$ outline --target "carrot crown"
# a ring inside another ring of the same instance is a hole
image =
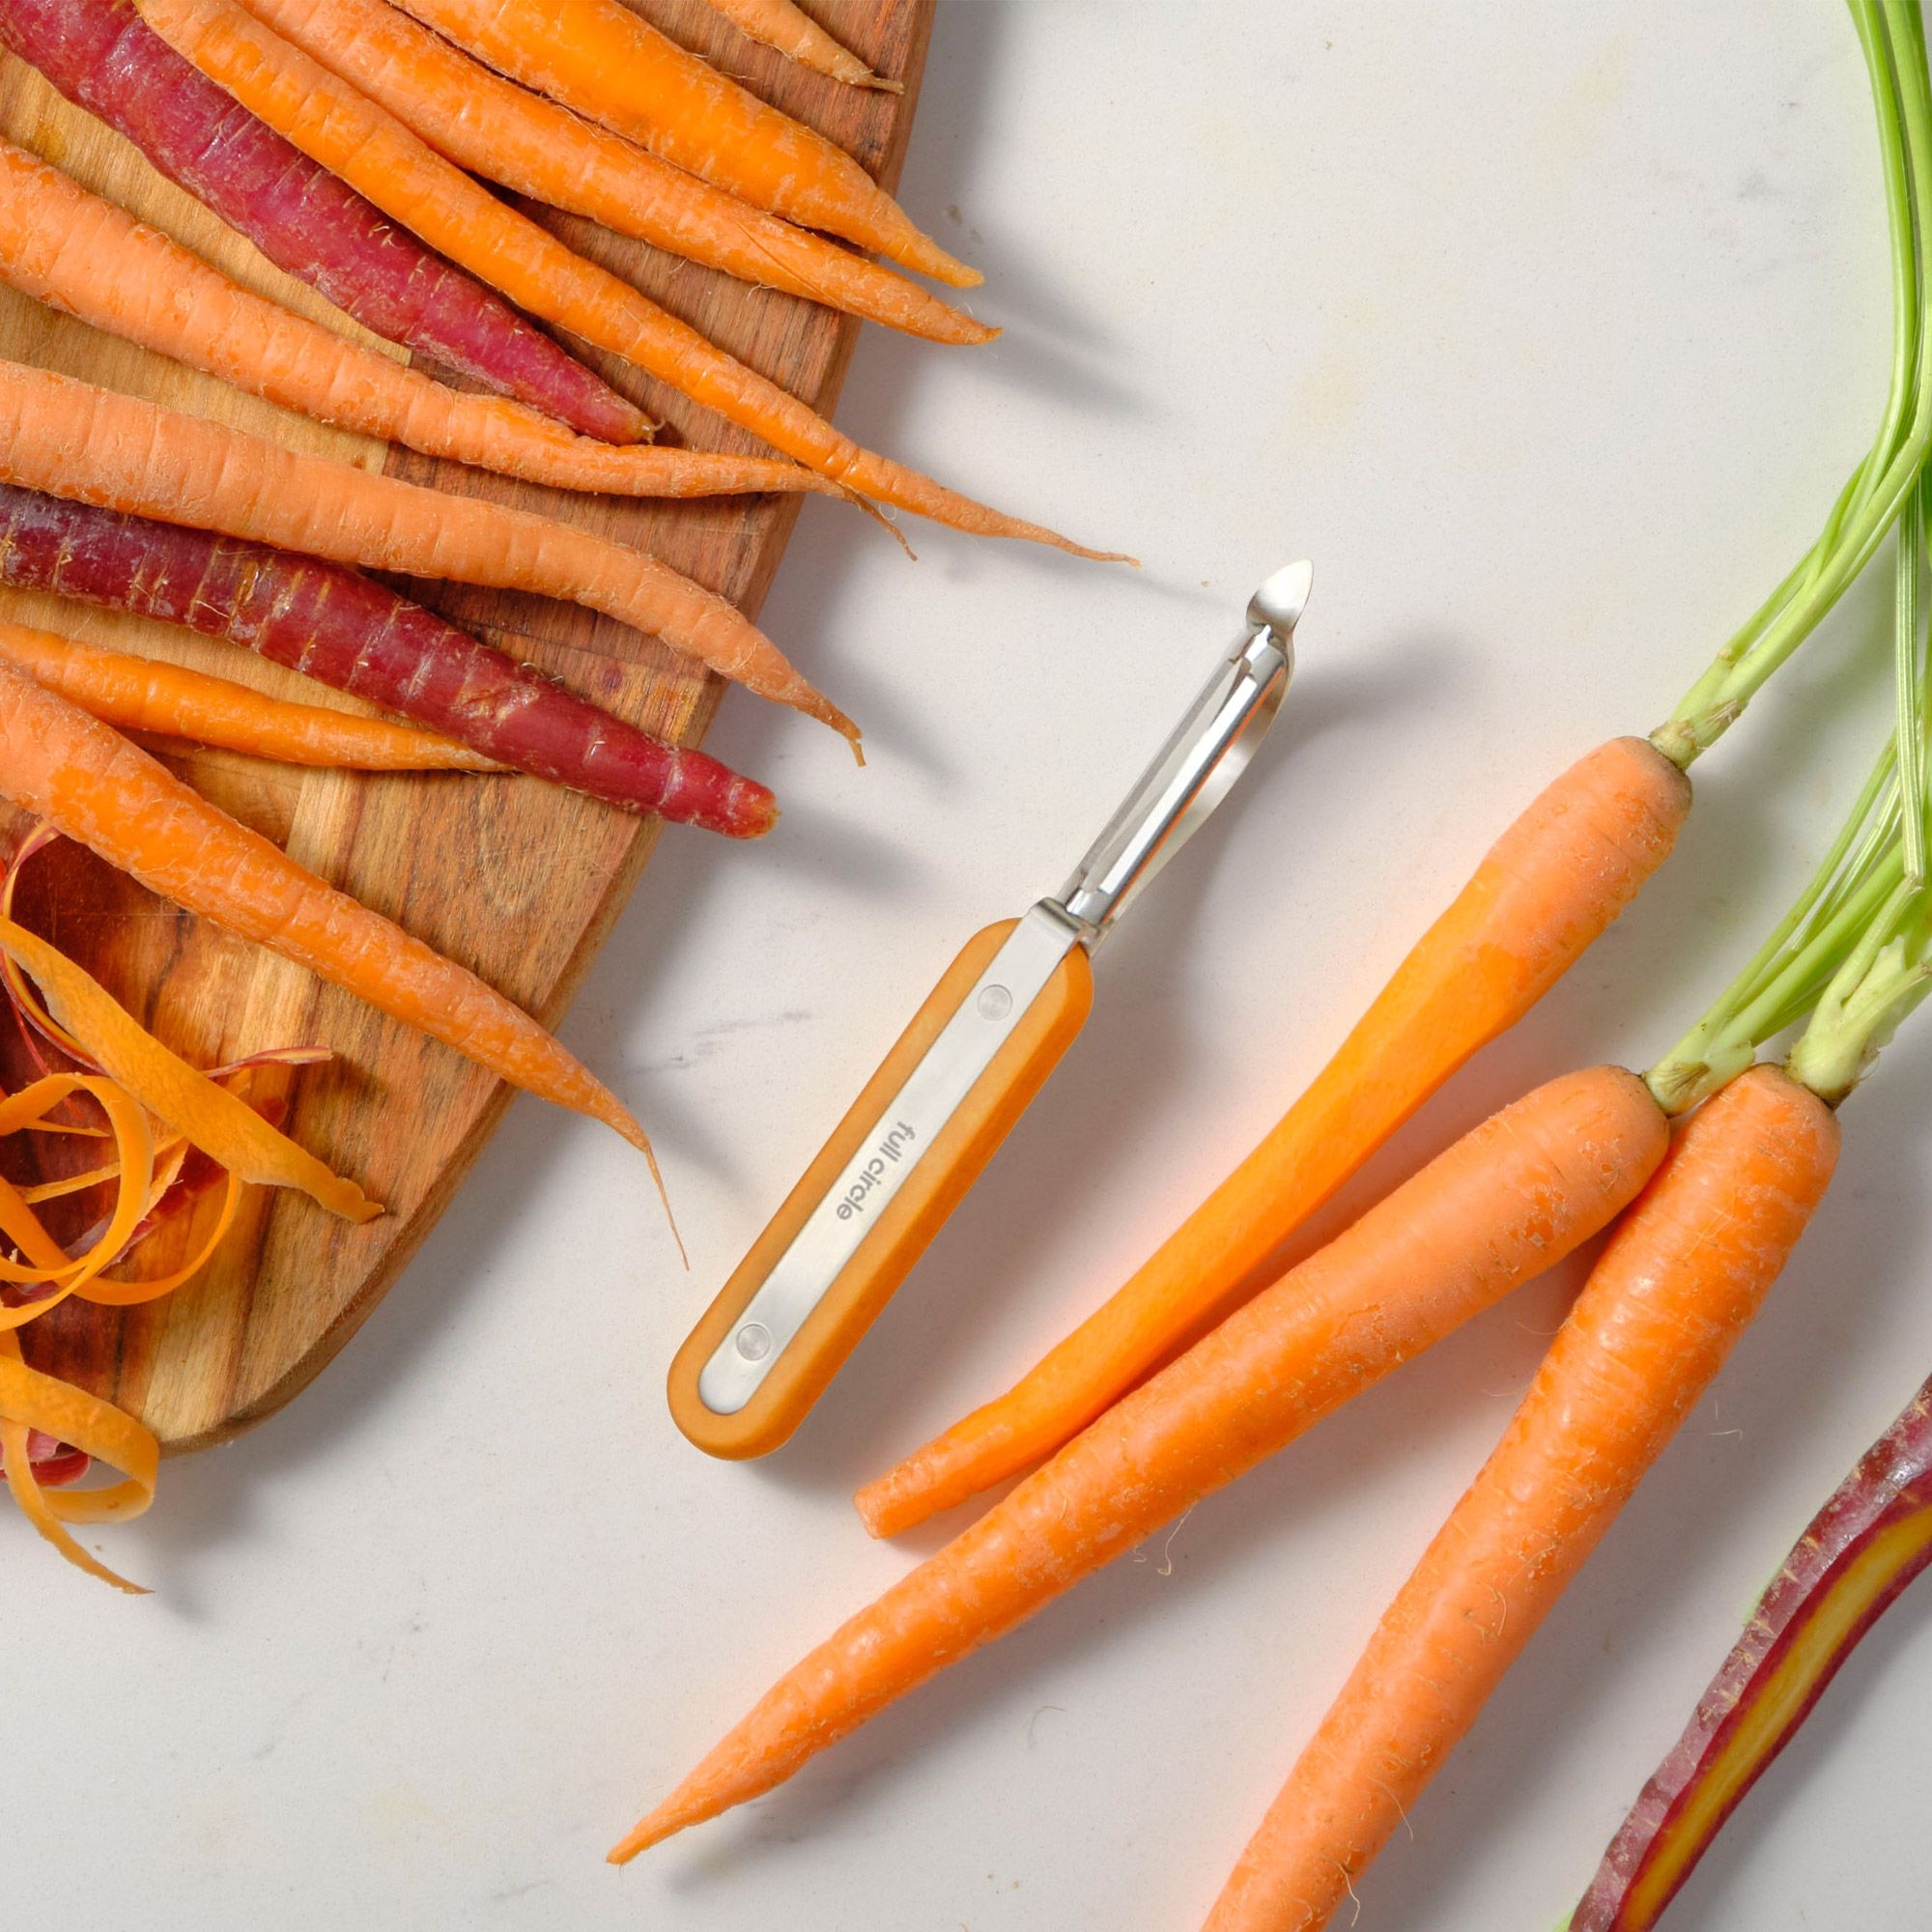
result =
[[[1928,880],[1927,831],[1932,812],[1926,740],[1932,733],[1932,680],[1927,677],[1918,588],[1925,557],[1926,490],[1915,488],[1899,534],[1894,633],[1896,713],[1891,733],[1844,823],[1808,883],[1749,962],[1690,1032],[1646,1077],[1666,1112],[1685,1112],[1750,1065],[1760,1046],[1808,1015],[1808,1022],[1787,1064],[1792,1076],[1834,1105],[1852,1091],[1902,1020],[1932,989],[1932,880]]]
[[[1750,1065],[1760,1047],[1808,1015],[1808,1022],[1787,1064],[1792,1076],[1834,1105],[1851,1092],[1903,1018],[1932,990],[1932,897],[1924,857],[1928,812],[1926,742],[1932,721],[1915,595],[1900,600],[1901,629],[1900,718],[1845,822],[1807,885],[1743,971],[1646,1079],[1666,1112],[1686,1112]],[[1916,569],[1921,542],[1916,539],[1900,546]]]
[[[1818,538],[1769,597],[1725,644],[1651,741],[1685,769],[1737,721],[1760,688],[1806,639],[1868,562],[1912,497],[1932,442],[1932,281],[1923,253],[1924,218],[1932,213],[1932,86],[1928,85],[1924,31],[1915,0],[1849,0],[1870,74],[1886,186],[1893,304],[1893,352],[1889,386],[1879,432],[1833,504]]]

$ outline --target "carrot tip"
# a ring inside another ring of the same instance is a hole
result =
[[[834,486],[859,508],[871,518],[896,541],[909,560],[917,562],[917,555],[897,522],[876,503],[842,485]]]
[[[925,274],[951,287],[962,289],[981,286],[984,281],[983,273],[952,256],[927,235],[916,234],[902,249],[894,248],[887,251],[901,265]]]
[[[1047,546],[1083,559],[1102,563],[1121,563],[1136,569],[1143,568],[1141,560],[1130,554],[1105,551],[1087,547],[1042,526],[1017,524],[1008,534]]]
[[[736,775],[732,780],[724,799],[713,813],[700,820],[706,827],[737,840],[750,840],[764,837],[774,828],[781,814],[778,801],[770,789],[757,781]]]
[[[668,1806],[661,1806],[640,1820],[637,1826],[607,1853],[607,1862],[615,1865],[623,1865],[639,1854],[683,1829],[686,1821],[673,1814],[667,1817]]]
[[[856,723],[821,694],[808,688],[808,695],[802,699],[802,707],[810,717],[837,731],[850,742],[860,762],[864,762],[863,753],[859,749],[863,733]]]
[[[689,1258],[675,1220],[665,1180],[652,1145],[640,1123],[611,1095],[605,1094],[602,1097],[603,1104],[587,1110],[617,1132],[643,1154],[673,1237],[687,1271],[690,1265]]]
[[[676,1222],[666,1183],[654,1151],[648,1140],[639,1129],[635,1141],[643,1152],[674,1242],[677,1247],[684,1269],[689,1273],[691,1268],[689,1254]]]

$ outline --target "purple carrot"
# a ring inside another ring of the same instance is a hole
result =
[[[630,442],[648,435],[649,422],[639,411],[481,283],[430,250],[237,103],[149,29],[126,0],[0,0],[0,40],[61,92],[132,142],[159,171],[196,196],[289,273],[309,284],[376,333],[420,353],[608,442]]]
[[[1875,1442],[1806,1528],[1759,1603],[1745,1634],[1704,1692],[1687,1728],[1646,1786],[1612,1841],[1591,1887],[1570,1921],[1569,1932],[1650,1932],[1743,1797],[1793,1737],[1846,1659],[1878,1619],[1932,1560],[1932,1381],[1928,1381],[1889,1430]]]
[[[0,484],[0,584],[58,594],[165,620],[240,644],[320,681],[439,730],[511,767],[554,781],[612,805],[742,838],[762,835],[777,818],[771,792],[700,752],[671,748],[376,582],[347,568],[266,546],[60,499]]]

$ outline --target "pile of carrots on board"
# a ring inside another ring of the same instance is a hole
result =
[[[1649,736],[1613,738],[1558,777],[1505,833],[1283,1120],[1125,1284],[1013,1385],[859,1492],[858,1511],[874,1535],[895,1535],[1017,1476],[1018,1485],[806,1655],[609,1854],[615,1863],[771,1790],[899,1697],[1043,1607],[1601,1232],[1611,1235],[1494,1450],[1418,1561],[1245,1847],[1205,1921],[1215,1932],[1315,1932],[1352,1901],[1367,1869],[1404,1823],[1427,1844],[1417,1801],[1750,1326],[1831,1184],[1841,1151],[1840,1109],[1932,986],[1932,694],[1922,610],[1932,488],[1932,89],[1918,0],[1849,0],[1869,71],[1884,160],[1894,294],[1892,379],[1878,431],[1811,547]],[[1894,705],[1875,766],[1811,879],[1764,942],[1676,1046],[1643,1073],[1607,1065],[1562,1074],[1504,1108],[1406,1179],[1319,1252],[1280,1274],[1281,1247],[1472,1054],[1520,1019],[1639,895],[1688,823],[1692,763],[1722,739],[1889,539],[1895,559]],[[1571,1932],[1638,1932],[1655,1924],[1731,1810],[1798,1726],[1852,1646],[1932,1557],[1932,1382],[1927,1383],[1808,1527],[1621,1832],[1570,1922]]]
[[[245,287],[34,153],[0,140],[0,278],[50,307],[301,415],[434,457],[560,489],[643,498],[804,492],[1100,556],[853,443],[803,402],[521,213],[497,189],[550,204],[730,276],[946,345],[984,344],[998,334],[900,270],[964,289],[981,278],[926,238],[851,156],[610,0],[394,7],[386,0],[0,1],[0,43],[283,268],[377,336],[470,380],[464,392]],[[52,838],[71,839],[165,899],[290,957],[515,1085],[611,1124],[658,1167],[643,1129],[617,1098],[524,1010],[211,803],[126,734],[153,733],[299,764],[391,772],[527,773],[626,810],[748,839],[772,828],[778,805],[765,786],[573,691],[362,573],[454,581],[568,600],[651,637],[720,675],[859,740],[859,727],[731,604],[637,547],[563,522],[316,456],[73,378],[0,359],[0,583],[168,621],[247,648],[392,716],[350,714],[12,624],[0,624],[0,795],[36,821],[7,878]],[[33,1188],[0,1183],[0,1227],[17,1259],[0,1264],[0,1461],[26,1513],[68,1557],[99,1571],[60,1524],[146,1505],[156,1451],[138,1423],[21,1363],[12,1335],[71,1294],[110,1303],[154,1297],[187,1276],[128,1273],[156,1230],[210,1211],[213,1178],[230,1177],[201,1253],[213,1252],[246,1182],[301,1186],[327,1208],[360,1219],[381,1208],[294,1150],[269,1119],[280,1103],[260,1067],[327,1057],[306,1048],[196,1074],[142,1031],[79,968],[9,918],[0,932],[10,1001],[46,1076],[0,1106],[0,1132],[112,1140],[113,1154]],[[672,387],[770,451],[756,456],[656,444],[648,415],[539,324]],[[719,0],[728,21],[842,87],[897,89],[786,0]],[[99,1455],[129,1478],[111,1491],[65,1489]]]

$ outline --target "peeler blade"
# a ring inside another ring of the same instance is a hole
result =
[[[1247,610],[1248,631],[1222,662],[1062,891],[1059,901],[1081,927],[1090,950],[1099,943],[1127,905],[1188,839],[1231,789],[1274,720],[1293,672],[1293,633],[1312,585],[1312,565],[1303,559],[1276,571],[1254,593]]]

